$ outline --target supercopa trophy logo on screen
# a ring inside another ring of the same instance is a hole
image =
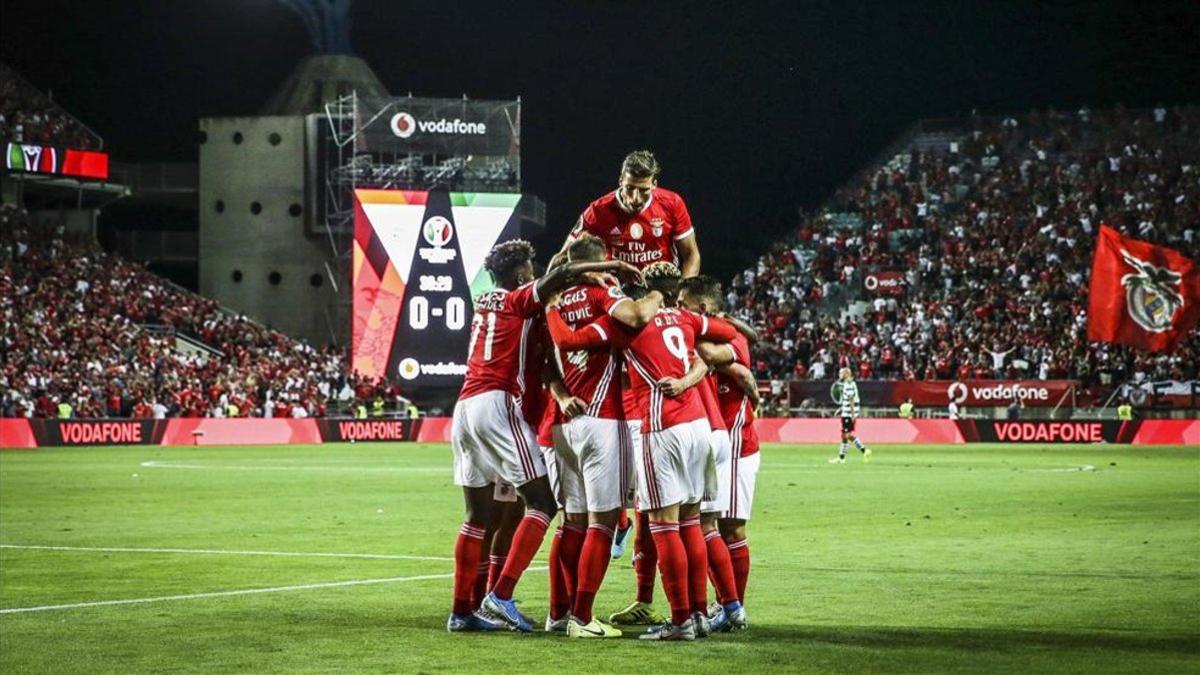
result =
[[[423,228],[423,234],[426,242],[433,246],[440,248],[444,246],[450,239],[453,234],[453,226],[446,218],[439,216],[434,216],[425,222]]]

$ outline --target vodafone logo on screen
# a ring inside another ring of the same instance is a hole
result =
[[[393,134],[400,138],[410,138],[417,129],[417,123],[414,117],[410,114],[406,112],[398,112],[391,118],[390,125]]]
[[[973,386],[960,382],[954,382],[947,387],[947,396],[949,400],[960,404],[970,400],[974,402],[1008,402],[1015,398],[1033,401],[1046,401],[1050,399],[1050,392],[1048,388],[1036,386],[1026,386],[1018,383],[1014,384],[992,384],[984,386]]]
[[[483,122],[470,122],[457,118],[453,119],[441,118],[434,120],[418,120],[408,112],[401,111],[394,114],[389,122],[393,134],[399,138],[406,139],[411,137],[415,132],[419,131],[424,134],[455,135],[487,135],[487,124]]]

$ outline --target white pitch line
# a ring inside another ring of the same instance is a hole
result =
[[[179,463],[166,461],[145,461],[140,463],[140,467],[151,468],[202,470],[266,471],[320,471],[362,473],[452,473],[452,468],[448,466],[444,467],[362,467],[331,465],[266,466],[247,465],[207,464]]]
[[[116,605],[141,604],[158,602],[199,599],[303,590],[374,584],[448,578],[454,577],[453,573],[441,574],[354,580],[239,590],[164,596],[145,598],[99,601],[52,605],[0,609],[0,614],[20,613]]]
[[[290,557],[309,557],[406,560],[453,562],[455,558],[449,557],[391,554],[349,553],[263,551],[237,550],[175,548],[90,547],[4,544],[0,544],[0,549],[37,550],[75,552],[140,553],[228,555]]]
[[[105,606],[140,604],[173,601],[201,599],[293,591],[367,585],[386,583],[452,578],[454,573],[353,580],[238,590],[126,599],[0,609],[0,614],[24,613]],[[530,567],[527,572],[547,571],[547,567]]]
[[[1040,469],[1033,469],[1033,471],[1048,472],[1086,472],[1095,471],[1095,466],[1090,464],[1086,464],[1076,467]]]

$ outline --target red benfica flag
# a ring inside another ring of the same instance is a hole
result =
[[[1185,337],[1200,319],[1200,267],[1178,251],[1129,238],[1102,223],[1093,261],[1088,304],[1088,340],[1120,343],[1151,351],[1171,350]]]

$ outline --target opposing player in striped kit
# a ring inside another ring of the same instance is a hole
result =
[[[512,591],[539,547],[557,508],[534,433],[521,414],[520,399],[525,389],[524,380],[528,340],[533,320],[543,311],[543,299],[590,272],[620,272],[639,279],[639,271],[620,261],[563,264],[535,282],[532,268],[533,247],[521,239],[495,245],[483,263],[493,276],[498,288],[476,299],[468,357],[467,375],[453,414],[452,437],[455,483],[463,487],[466,515],[455,546],[454,603],[446,628],[450,631],[494,630],[497,622],[525,632],[533,630],[512,601]],[[499,479],[513,484],[526,504],[525,514],[515,532],[507,559],[493,590],[485,596],[480,612],[473,612],[471,597],[480,561],[487,526],[491,521],[494,484]]]
[[[845,462],[847,445],[852,442],[862,455],[864,462],[868,462],[872,451],[862,443],[855,433],[856,420],[859,410],[860,400],[858,390],[850,368],[842,367],[839,372],[839,380],[831,386],[831,395],[838,407],[841,420],[841,440],[838,457],[829,459],[830,463],[841,464]]]

